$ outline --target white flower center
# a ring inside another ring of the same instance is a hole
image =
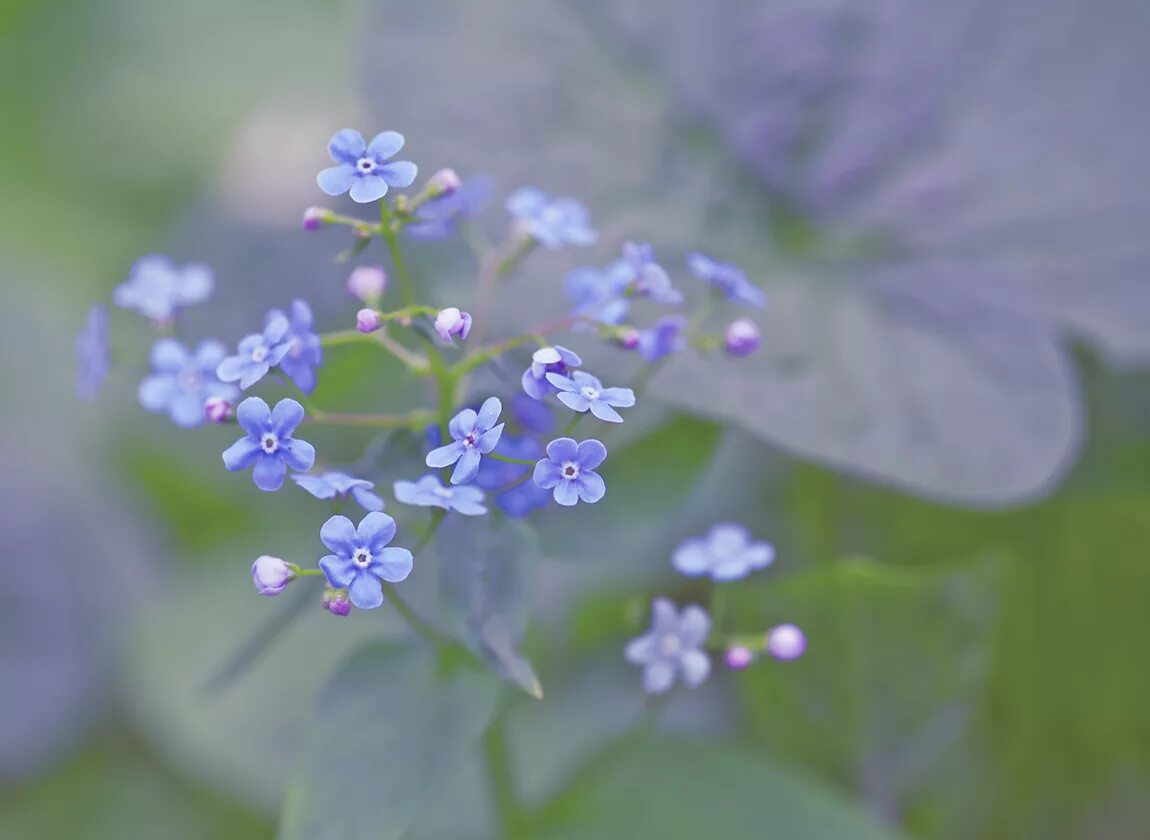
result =
[[[364,157],[357,160],[356,167],[359,172],[363,174],[370,174],[374,169],[376,164],[374,160],[368,157]]]
[[[660,639],[659,648],[661,653],[667,657],[675,657],[682,651],[682,644],[679,638],[672,634],[667,634]]]
[[[568,461],[563,463],[561,467],[561,474],[564,479],[571,480],[578,478],[580,471],[579,465],[572,461]]]
[[[373,557],[370,551],[365,548],[358,548],[352,555],[353,562],[360,568],[365,568],[370,565]]]
[[[258,363],[263,362],[267,358],[268,350],[264,345],[259,345],[251,352],[251,361]]]
[[[600,394],[599,390],[591,386],[585,386],[581,388],[581,392],[584,397],[590,400],[595,400],[599,398]]]
[[[453,489],[446,487],[436,487],[433,491],[434,494],[440,498],[445,499],[450,499],[453,494]]]
[[[180,374],[179,380],[182,387],[186,390],[192,390],[198,388],[202,382],[202,375],[197,371],[185,371]]]
[[[474,447],[476,444],[478,436],[476,432],[472,431],[465,436],[462,441],[463,445],[467,447]]]
[[[303,352],[303,346],[302,341],[298,338],[293,340],[289,353],[293,358],[297,358],[301,356]]]
[[[277,435],[272,432],[267,432],[262,435],[260,442],[261,449],[266,453],[271,454],[277,451],[279,447],[279,441]]]

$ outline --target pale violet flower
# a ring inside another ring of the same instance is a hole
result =
[[[206,300],[213,289],[213,276],[207,265],[193,264],[177,267],[169,258],[159,255],[152,255],[141,258],[132,266],[128,280],[113,291],[113,301],[120,307],[134,310],[153,321],[165,321],[173,317],[180,308]]]
[[[382,511],[386,504],[373,490],[373,482],[355,477],[339,471],[327,471],[319,474],[294,474],[290,477],[296,484],[316,498],[322,500],[339,498],[341,499],[352,498],[367,511]]]
[[[428,507],[437,507],[447,510],[453,510],[463,515],[481,515],[487,512],[487,508],[483,505],[484,495],[481,489],[472,485],[444,486],[436,474],[427,474],[415,482],[405,481],[397,481],[394,485],[395,499],[404,504]]]
[[[329,195],[336,196],[347,192],[357,203],[370,203],[385,196],[390,187],[402,188],[410,186],[416,178],[417,166],[409,161],[388,162],[404,145],[404,137],[396,131],[385,131],[375,136],[368,145],[357,130],[344,129],[332,137],[328,147],[329,155],[338,164],[320,172],[316,178],[320,188]]]
[[[585,207],[577,201],[567,198],[551,199],[542,190],[532,187],[523,187],[511,194],[506,201],[506,207],[520,229],[548,248],[557,249],[566,243],[584,246],[592,244],[597,240],[597,232],[590,227],[588,213]]]
[[[642,679],[643,689],[650,694],[661,694],[670,689],[678,676],[689,687],[699,686],[710,673],[711,663],[703,648],[711,627],[710,617],[703,609],[695,605],[689,605],[679,612],[671,601],[665,598],[657,598],[653,601],[651,626],[647,633],[630,641],[625,649],[625,656],[628,661],[643,668]]]
[[[672,556],[672,563],[676,570],[685,575],[692,576],[706,575],[717,581],[729,581],[741,578],[753,571],[765,568],[773,562],[775,554],[774,548],[768,543],[752,541],[748,530],[739,524],[721,523],[714,526],[706,536],[689,539],[678,546]]]
[[[604,388],[601,382],[595,377],[582,371],[575,371],[570,378],[554,373],[547,374],[548,381],[559,390],[558,399],[571,409],[581,413],[589,410],[597,418],[603,421],[617,423],[623,423],[623,419],[614,408],[635,406],[635,396],[632,389],[620,387]]]

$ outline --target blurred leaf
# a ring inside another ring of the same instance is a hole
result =
[[[461,668],[443,675],[431,650],[419,648],[397,648],[372,643],[360,648],[335,674],[321,696],[294,779],[285,801],[280,836],[284,840],[317,840],[368,837],[380,839],[404,837],[419,816],[449,788],[453,771],[470,754],[495,713],[499,694],[499,684],[485,675]]]

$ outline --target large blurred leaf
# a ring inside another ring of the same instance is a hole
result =
[[[459,669],[443,674],[432,651],[421,647],[397,648],[374,644],[360,648],[335,674],[319,700],[306,745],[285,802],[280,835],[285,840],[319,840],[370,837],[379,840],[403,837],[420,815],[450,787],[453,771],[467,758],[495,713],[499,694],[499,682],[475,671]]]

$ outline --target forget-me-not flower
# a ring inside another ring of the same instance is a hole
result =
[[[462,410],[452,418],[449,424],[449,432],[453,438],[452,442],[432,450],[425,458],[426,465],[433,468],[442,468],[454,464],[455,468],[450,480],[452,484],[463,484],[472,480],[478,470],[482,455],[490,453],[498,443],[504,427],[503,423],[496,423],[502,410],[502,404],[498,398],[490,397],[482,405],[478,413],[470,408]]]
[[[584,246],[592,244],[597,240],[597,232],[590,227],[588,213],[585,207],[577,201],[567,198],[550,199],[541,189],[533,187],[523,187],[518,189],[507,198],[506,207],[518,227],[549,249],[558,249],[565,243]]]
[[[645,296],[660,304],[675,305],[682,303],[683,297],[681,292],[673,288],[669,275],[654,259],[652,247],[646,243],[625,242],[623,246],[623,261],[626,265],[631,277],[632,287],[636,295]]]
[[[302,472],[311,468],[315,459],[314,447],[305,441],[292,438],[292,433],[304,417],[304,408],[293,399],[282,399],[272,411],[265,401],[257,397],[248,397],[236,408],[236,419],[247,434],[223,452],[223,460],[229,472],[253,467],[253,481],[259,489],[269,492],[277,490],[282,486],[287,468]]]
[[[547,375],[553,373],[563,375],[582,364],[581,358],[574,352],[564,347],[557,346],[540,348],[533,353],[532,363],[522,376],[521,381],[523,389],[527,395],[540,401],[550,394],[556,393],[558,389],[547,380]]]
[[[410,186],[416,178],[417,166],[409,161],[388,162],[404,145],[404,136],[394,131],[383,131],[366,144],[362,135],[354,129],[344,129],[332,137],[328,147],[329,154],[338,165],[320,171],[316,179],[320,187],[327,195],[337,196],[349,191],[352,199],[359,203],[369,203],[384,197],[390,187],[402,188]]]
[[[630,302],[625,295],[632,276],[631,270],[625,261],[619,260],[602,270],[585,266],[569,272],[564,281],[564,292],[575,304],[572,314],[593,319],[603,324],[618,325],[626,319],[630,308]]]
[[[310,394],[316,386],[316,368],[323,364],[323,352],[320,338],[313,330],[313,316],[309,306],[303,299],[296,299],[291,304],[289,328],[284,338],[289,344],[289,348],[278,364],[281,371],[303,392]],[[269,314],[269,322],[277,317],[288,317],[278,310],[273,310]]]
[[[191,264],[180,267],[175,266],[169,258],[159,255],[150,255],[140,259],[132,266],[128,280],[113,291],[113,300],[118,306],[136,311],[145,317],[157,321],[164,321],[173,317],[179,308],[206,300],[213,289],[213,277],[209,267],[201,264]]]
[[[453,234],[460,222],[476,215],[489,200],[493,185],[491,178],[487,176],[476,176],[463,182],[455,189],[423,202],[415,211],[415,220],[404,225],[404,231],[415,239],[424,240],[441,239]]]
[[[384,510],[385,502],[373,491],[374,483],[364,479],[360,479],[338,471],[327,471],[319,474],[295,474],[290,477],[294,482],[317,499],[352,498],[368,512]]]
[[[706,536],[689,539],[678,546],[672,556],[672,563],[676,570],[685,575],[691,576],[708,575],[716,581],[729,581],[741,578],[753,571],[765,568],[773,562],[775,553],[770,543],[753,541],[747,529],[740,525],[728,523],[715,524]]]
[[[321,542],[333,553],[320,558],[319,565],[331,586],[340,589],[346,588],[351,603],[359,609],[371,609],[381,606],[383,599],[381,582],[398,583],[407,578],[413,567],[413,555],[407,548],[387,546],[396,534],[396,523],[392,517],[382,512],[371,512],[364,517],[357,528],[346,516],[333,516],[326,521],[320,531]]]
[[[154,371],[140,383],[138,394],[139,402],[148,411],[167,414],[174,423],[185,428],[195,427],[205,421],[205,403],[213,397],[229,401],[234,400],[239,392],[235,386],[221,382],[216,376],[216,368],[227,352],[224,345],[217,341],[203,341],[192,355],[179,341],[165,337],[154,344],[149,357]]]
[[[639,332],[636,344],[638,352],[648,362],[654,362],[684,349],[687,343],[683,334],[687,323],[683,316],[664,316],[651,328]]]
[[[74,350],[77,366],[76,392],[83,399],[93,399],[101,388],[110,368],[110,359],[108,335],[108,309],[100,304],[89,309],[83,329],[75,337]]]
[[[574,411],[582,413],[590,410],[595,417],[606,422],[620,423],[624,420],[613,407],[632,407],[636,402],[633,389],[620,387],[604,388],[599,379],[582,371],[575,371],[570,378],[554,373],[547,374],[547,380],[559,390],[558,399]]]
[[[744,271],[734,264],[717,261],[702,253],[695,252],[687,255],[687,264],[690,271],[698,278],[707,283],[720,292],[728,299],[745,305],[762,308],[767,304],[767,295],[763,290],[749,282]]]
[[[600,475],[594,471],[603,461],[608,453],[605,447],[599,440],[590,439],[577,443],[573,438],[563,437],[551,441],[546,448],[547,457],[538,461],[535,466],[533,477],[535,484],[544,489],[550,489],[556,503],[565,506],[573,506],[579,502],[594,503],[602,499],[606,492],[605,483]]]
[[[625,648],[625,656],[628,661],[643,668],[642,683],[644,690],[651,695],[666,692],[673,685],[678,675],[687,686],[694,687],[702,683],[709,674],[711,665],[709,658],[702,648],[710,631],[711,619],[701,607],[689,605],[679,612],[671,601],[665,598],[657,598],[653,601],[651,626],[647,633],[632,640]]]
[[[483,504],[484,495],[481,489],[473,485],[444,486],[436,474],[427,474],[415,482],[405,481],[397,481],[394,485],[395,499],[404,504],[428,507],[436,507],[470,516],[486,514],[488,508]]]
[[[288,320],[282,313],[274,312],[269,315],[264,332],[250,334],[239,342],[237,354],[224,358],[216,370],[220,380],[226,382],[239,382],[241,389],[247,389],[258,381],[283,360],[292,348],[293,344],[290,334],[291,328]]]

